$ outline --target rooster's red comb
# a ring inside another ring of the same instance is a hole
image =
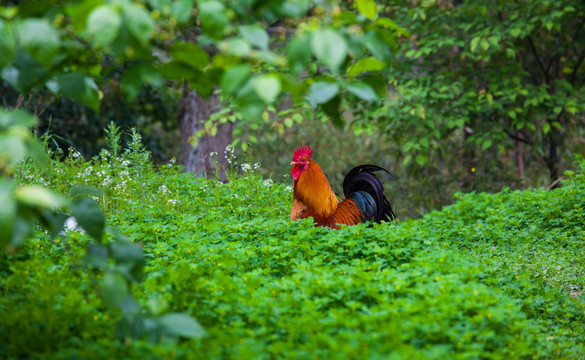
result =
[[[309,159],[311,158],[312,154],[312,149],[307,145],[303,146],[300,146],[294,151],[293,156],[293,161],[297,161],[301,159],[301,157],[305,156]]]

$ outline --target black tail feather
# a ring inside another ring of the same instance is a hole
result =
[[[357,166],[350,170],[346,176],[343,183],[343,191],[346,198],[351,194],[360,191],[365,191],[373,197],[376,204],[376,211],[375,222],[385,221],[390,222],[394,221],[396,217],[389,202],[384,195],[384,188],[382,183],[373,173],[377,171],[383,171],[391,175],[393,175],[385,169],[375,165],[366,164]]]

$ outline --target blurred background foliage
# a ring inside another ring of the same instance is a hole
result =
[[[576,0],[551,1],[531,0],[513,2],[442,0],[327,2],[267,2],[169,1],[79,1],[68,7],[59,1],[6,3],[1,12],[0,32],[6,33],[7,24],[42,19],[56,28],[61,45],[53,47],[30,45],[33,60],[16,50],[10,59],[0,57],[2,105],[10,108],[23,107],[39,117],[38,133],[51,132],[56,145],[66,150],[70,146],[89,156],[97,154],[104,144],[104,128],[113,119],[122,129],[139,128],[156,162],[162,163],[180,155],[177,105],[183,95],[183,82],[202,94],[221,88],[222,110],[211,116],[197,134],[199,138],[216,134],[219,122],[236,122],[232,137],[242,160],[250,150],[270,178],[291,183],[289,161],[296,146],[309,143],[336,192],[347,170],[358,163],[376,163],[389,169],[395,176],[386,180],[400,218],[417,217],[451,202],[455,191],[497,191],[503,187],[558,186],[564,169],[570,167],[574,153],[584,153],[585,75],[585,4]],[[113,25],[120,33],[104,34],[95,27],[112,11],[121,22]],[[15,77],[11,69],[30,66],[32,75]],[[85,81],[87,86],[77,87],[85,93],[75,92],[78,81]],[[60,89],[50,85],[56,79]]]

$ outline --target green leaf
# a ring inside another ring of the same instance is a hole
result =
[[[471,40],[470,44],[470,48],[471,52],[475,52],[479,43],[481,39],[480,37],[475,37]]]
[[[330,119],[332,124],[338,129],[343,130],[344,128],[344,120],[341,113],[341,96],[337,95],[325,103],[320,105],[321,108]]]
[[[510,35],[515,38],[519,37],[522,32],[522,30],[518,28],[514,28],[510,30]]]
[[[385,17],[381,17],[376,20],[376,25],[382,26],[388,29],[393,30],[399,34],[408,37],[410,37],[410,33],[404,28],[399,26],[395,22],[390,19]]]
[[[93,243],[87,246],[87,254],[83,260],[85,264],[94,266],[100,268],[102,268],[106,266],[108,262],[108,248],[102,244]]]
[[[205,34],[217,39],[222,36],[230,24],[230,20],[225,11],[226,10],[225,6],[222,2],[215,0],[211,0],[207,1],[203,0],[199,2],[199,17],[202,28]]]
[[[248,57],[252,49],[248,42],[240,38],[233,38],[223,42],[220,47],[226,54],[242,57]]]
[[[56,30],[46,22],[39,19],[27,19],[18,24],[16,28],[16,37],[19,45],[37,62],[46,66],[52,65],[60,47],[60,41],[59,36]]]
[[[427,162],[427,156],[422,154],[417,154],[415,157],[415,162],[420,166],[424,166]]]
[[[84,95],[81,99],[86,105],[95,111],[98,111],[100,103],[100,94],[96,83],[91,77],[84,77],[85,85],[85,91]]]
[[[17,214],[14,220],[12,235],[10,243],[15,246],[19,246],[22,242],[28,238],[33,234],[38,217],[38,211],[34,210],[25,204],[21,203],[17,205]]]
[[[547,122],[543,124],[542,129],[544,135],[545,133],[545,135],[550,131],[551,127],[551,125]]]
[[[0,250],[3,250],[6,245],[10,242],[12,235],[12,231],[14,224],[17,211],[16,202],[12,197],[12,190],[13,184],[6,179],[0,177],[0,203],[3,206],[0,206]]]
[[[6,66],[12,63],[16,49],[16,40],[12,28],[11,24],[0,20],[0,70]]]
[[[21,138],[17,136],[13,135],[8,135],[0,134],[0,157],[12,167],[14,167],[27,156],[27,149],[25,141]]]
[[[317,31],[312,34],[311,45],[314,54],[321,63],[329,67],[333,71],[337,71],[340,66],[346,58],[348,48],[347,43],[344,37],[334,30],[330,29],[323,30]]]
[[[251,68],[248,64],[243,64],[234,66],[225,71],[222,77],[221,84],[222,91],[226,94],[231,94],[235,92],[248,78],[251,72]]]
[[[191,80],[196,78],[196,76],[200,74],[197,70],[186,64],[179,62],[173,60],[163,65],[160,69],[160,73],[165,77],[174,80]]]
[[[164,80],[160,73],[149,64],[140,64],[129,67],[123,74],[120,81],[121,88],[127,93],[130,100],[136,99],[140,93],[143,84],[149,84],[156,87],[162,87],[164,83]]]
[[[181,313],[169,313],[158,318],[158,322],[167,334],[189,338],[199,338],[205,336],[206,332],[198,322],[187,314]]]
[[[375,71],[383,69],[386,65],[386,63],[378,60],[373,57],[361,59],[354,64],[348,68],[348,77],[351,78],[368,71]]]
[[[118,262],[124,263],[131,262],[144,262],[144,256],[142,250],[139,245],[133,242],[129,241],[116,241],[109,245],[111,250],[112,258]]]
[[[482,146],[482,150],[484,151],[488,149],[492,144],[492,140],[486,139],[488,140],[483,141]]]
[[[85,93],[85,76],[79,72],[75,71],[59,75],[57,78],[59,89],[65,96],[71,99],[77,100],[81,100]]]
[[[82,196],[94,196],[98,197],[103,195],[103,190],[95,188],[95,187],[84,185],[73,185],[69,190],[69,195],[73,198],[79,197]]]
[[[361,40],[362,44],[369,50],[374,57],[381,61],[390,61],[392,53],[388,45],[382,36],[378,32],[374,31],[370,31],[364,35]]]
[[[66,201],[61,197],[51,192],[46,188],[36,185],[24,185],[16,188],[14,192],[14,198],[17,200],[32,206],[50,209],[54,209],[66,204]]]
[[[254,84],[254,88],[257,95],[267,103],[272,103],[276,98],[279,94],[281,89],[281,85],[279,80],[276,76],[272,75],[262,75],[255,79]]]
[[[177,0],[172,3],[171,14],[176,20],[178,25],[184,25],[188,22],[191,17],[194,5],[194,0]]]
[[[91,39],[98,45],[105,47],[112,43],[119,35],[122,22],[122,16],[116,7],[109,5],[103,5],[94,9],[89,15],[87,25],[87,31]]]
[[[247,25],[240,27],[240,32],[245,39],[252,45],[264,50],[268,49],[269,42],[269,38],[268,34],[265,30],[261,28],[256,26]]]
[[[350,92],[355,95],[359,98],[368,101],[374,101],[379,99],[375,91],[368,84],[361,82],[353,82],[345,85],[345,88]]]
[[[372,20],[377,16],[376,9],[376,5],[374,1],[375,0],[357,0],[356,3],[358,11],[369,19]]]
[[[155,23],[149,12],[142,6],[137,5],[133,3],[123,3],[124,5],[122,8],[125,19],[124,23],[128,28],[129,32],[135,37],[142,46],[146,46],[154,32],[155,27]]]
[[[92,237],[97,241],[101,242],[105,225],[105,217],[102,209],[91,199],[83,198],[74,201],[72,209],[73,216],[76,218],[80,226]]]
[[[322,81],[311,84],[307,94],[309,103],[314,107],[319,104],[325,103],[333,98],[339,91],[339,84],[334,82],[329,82]]]
[[[187,42],[177,42],[169,45],[168,49],[169,53],[174,60],[184,63],[191,66],[195,68],[202,69],[209,63],[209,56],[207,52],[195,44]]]
[[[9,127],[15,125],[21,127],[31,127],[37,124],[37,118],[31,115],[27,112],[23,110],[6,111],[0,108],[0,129]]]
[[[104,299],[106,303],[110,308],[114,308],[120,305],[124,301],[127,296],[129,292],[128,286],[124,278],[118,274],[109,272],[104,275],[101,283],[102,287],[102,294]]]
[[[303,71],[306,65],[310,63],[312,58],[311,45],[311,39],[309,35],[305,33],[305,35],[298,37],[293,38],[288,45],[286,56],[289,63],[291,67],[291,71],[295,74],[297,74]]]

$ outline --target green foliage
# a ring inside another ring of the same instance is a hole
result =
[[[33,151],[41,146],[27,128],[35,123],[36,119],[22,111],[4,112],[0,113],[2,122],[1,135],[6,142],[12,146],[1,148],[0,156],[3,160],[0,182],[0,197],[4,207],[0,214],[0,248],[2,256],[17,252],[17,247],[22,245],[24,241],[32,237],[39,224],[44,228],[47,240],[51,242],[61,233],[65,221],[76,220],[82,228],[95,242],[88,246],[85,264],[101,273],[106,270],[99,289],[102,298],[111,309],[119,309],[123,316],[118,325],[120,338],[137,338],[147,333],[150,340],[157,340],[165,336],[170,338],[202,336],[204,332],[195,320],[184,314],[175,314],[170,318],[181,322],[180,329],[169,329],[167,317],[145,317],[131,295],[131,284],[141,282],[144,263],[144,256],[141,248],[113,229],[108,230],[112,241],[104,241],[105,229],[105,217],[102,210],[90,196],[99,196],[102,192],[86,185],[68,186],[71,199],[67,199],[64,194],[58,195],[45,188],[48,183],[36,184],[20,184],[13,179],[16,165],[21,167],[17,175],[22,177],[24,169],[35,169],[37,173],[52,172],[54,168],[47,168],[43,161],[48,160],[44,152]],[[136,163],[149,161],[149,157],[140,143],[140,135],[133,129],[131,148],[127,155]],[[109,129],[109,137],[114,153],[118,152],[119,129],[112,125]],[[17,347],[6,351],[14,357],[21,353],[23,349]],[[70,211],[74,216],[69,219],[65,211]],[[142,165],[135,168],[141,170]]]
[[[21,7],[4,7],[0,21],[0,49],[4,50],[0,63],[0,76],[21,93],[27,94],[45,86],[57,96],[62,95],[84,103],[96,111],[103,95],[99,92],[113,72],[122,72],[122,88],[131,99],[136,97],[144,83],[164,90],[163,78],[185,81],[205,97],[209,96],[224,74],[228,75],[233,68],[242,69],[244,65],[254,72],[239,72],[235,84],[225,80],[221,82],[224,93],[232,99],[245,118],[255,120],[265,107],[281,102],[280,91],[300,100],[306,95],[308,87],[313,81],[309,75],[319,75],[330,81],[343,81],[348,68],[361,57],[375,57],[382,65],[389,62],[391,48],[395,47],[398,28],[388,31],[385,26],[371,21],[376,18],[376,7],[373,1],[360,1],[357,9],[363,16],[348,8],[340,9],[337,2],[286,1],[281,3],[253,1],[246,3],[213,1],[129,1],[111,2],[91,0],[81,0],[49,7],[37,2]],[[340,109],[329,107],[328,115],[340,117]],[[361,69],[382,75],[380,66]],[[358,96],[360,100],[373,101],[372,96]],[[198,35],[193,34],[192,25],[197,25]],[[284,25],[267,25],[279,22]]]
[[[567,291],[580,292],[584,284],[581,274],[583,231],[584,165],[563,188],[552,191],[505,192],[497,195],[464,195],[451,207],[416,221],[403,222],[395,226],[382,225],[349,227],[336,231],[313,227],[309,220],[292,223],[287,219],[292,201],[291,188],[262,178],[252,162],[239,164],[227,153],[233,166],[228,184],[193,177],[171,164],[156,168],[147,162],[139,165],[129,155],[141,148],[136,140],[134,148],[114,159],[111,150],[87,161],[73,152],[62,162],[52,162],[47,171],[24,165],[18,176],[25,183],[45,183],[65,195],[73,185],[92,185],[102,190],[99,200],[106,210],[106,218],[131,240],[141,245],[145,255],[145,284],[132,290],[136,299],[154,319],[144,323],[146,328],[158,324],[159,330],[119,343],[111,332],[103,331],[125,316],[124,311],[107,313],[92,291],[81,305],[90,283],[89,274],[73,269],[82,257],[89,237],[74,230],[54,240],[40,232],[16,254],[0,257],[0,288],[5,295],[0,301],[0,335],[11,340],[0,347],[2,357],[40,357],[63,358],[95,356],[150,357],[198,357],[369,358],[394,356],[402,358],[574,358],[585,351],[582,301],[569,297]],[[109,304],[121,304],[116,291],[125,292],[119,272],[98,273],[98,281],[109,285]],[[147,344],[147,339],[201,336],[204,328],[207,336],[174,343]],[[51,285],[51,290],[19,307],[22,297]],[[184,312],[198,319],[199,324],[175,313]],[[19,337],[7,335],[18,322]],[[112,253],[125,254],[127,250],[112,248]],[[38,327],[41,309],[45,326]],[[22,346],[22,337],[35,346]],[[571,288],[564,285],[571,278]]]
[[[536,0],[510,3],[504,2],[490,4],[474,1],[449,2],[431,1],[388,6],[398,24],[408,29],[414,35],[400,47],[400,59],[390,71],[394,87],[382,108],[375,110],[372,118],[360,117],[367,126],[374,117],[392,140],[404,145],[404,165],[421,166],[436,166],[452,156],[451,148],[463,150],[466,169],[477,166],[476,155],[489,151],[488,157],[479,161],[487,162],[497,154],[499,158],[509,158],[514,147],[520,153],[522,143],[527,149],[515,156],[524,158],[519,167],[533,156],[540,157],[549,173],[549,183],[558,179],[562,174],[559,167],[564,163],[563,152],[571,142],[573,133],[585,114],[583,84],[584,19],[585,7],[581,1],[547,1]]]

